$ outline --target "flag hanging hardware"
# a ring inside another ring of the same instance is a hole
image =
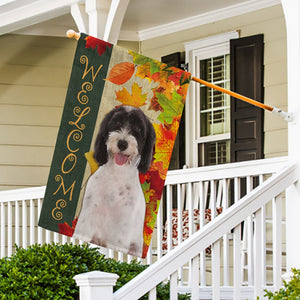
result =
[[[192,76],[191,80],[204,85],[208,87],[212,88],[221,92],[229,95],[233,97],[251,104],[257,107],[259,107],[272,113],[281,117],[286,121],[288,122],[292,122],[293,120],[293,114],[282,110],[275,107],[270,106],[257,101],[250,98],[237,93],[226,89],[211,83],[199,78],[193,77]],[[73,30],[68,30],[66,34],[68,38],[75,38],[77,41],[80,37],[80,33],[76,32]]]

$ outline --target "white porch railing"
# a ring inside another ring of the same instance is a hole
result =
[[[296,169],[296,164],[291,164],[264,182],[258,187],[250,192],[239,201],[235,203],[220,215],[204,226],[189,238],[152,265],[126,285],[114,293],[114,300],[132,300],[137,299],[150,291],[149,298],[156,299],[155,292],[155,286],[169,277],[170,279],[170,299],[177,299],[178,288],[177,283],[178,272],[185,264],[190,262],[191,266],[190,270],[191,274],[189,283],[189,290],[192,294],[191,299],[199,299],[201,286],[201,273],[202,275],[201,262],[203,259],[203,251],[210,245],[212,245],[212,282],[211,295],[208,299],[221,299],[221,247],[224,246],[224,237],[233,229],[233,281],[230,298],[227,299],[242,299],[241,292],[241,258],[240,254],[241,240],[241,230],[243,221],[249,218],[254,219],[251,225],[254,245],[253,250],[253,268],[249,286],[252,288],[252,294],[248,299],[256,299],[256,297],[263,297],[265,265],[265,228],[263,224],[265,220],[264,215],[265,205],[271,200],[273,203],[273,281],[273,287],[279,288],[281,284],[282,256],[282,199],[283,201],[282,192],[297,180]],[[225,252],[229,255],[228,248]]]
[[[285,157],[214,166],[172,171],[168,172],[165,191],[162,204],[158,214],[156,229],[153,235],[152,242],[146,259],[141,262],[152,265],[164,262],[165,257],[170,257],[172,248],[180,249],[185,245],[183,231],[198,235],[209,230],[209,236],[216,240],[198,248],[198,258],[176,267],[177,276],[172,275],[170,280],[177,283],[179,293],[197,289],[201,299],[210,299],[213,290],[222,293],[222,299],[232,299],[233,286],[236,293],[241,292],[241,298],[235,299],[252,299],[255,280],[255,250],[257,250],[254,230],[259,222],[254,216],[261,214],[261,238],[262,268],[261,272],[262,286],[280,287],[281,263],[285,239],[280,220],[284,221],[284,214],[280,208],[284,200],[284,191],[286,187],[282,186],[277,198],[268,198],[257,214],[249,211],[237,224],[230,227],[227,218],[229,212],[244,200],[238,200],[245,194],[252,194],[251,190],[258,185],[262,185],[266,179],[283,168],[288,163]],[[80,243],[80,242],[38,227],[37,222],[45,187],[0,192],[0,256],[10,256],[14,251],[14,243],[25,248],[33,243],[66,242]],[[131,261],[132,257],[109,250],[106,255],[122,261]],[[223,220],[221,228],[226,228],[225,233],[220,236],[212,229],[217,220]],[[222,207],[221,217],[216,218],[216,212],[218,207]],[[177,221],[178,230],[173,230],[172,221]],[[210,209],[212,222],[208,223],[208,210],[204,209]],[[175,241],[172,231],[176,234],[178,246],[174,247]],[[195,277],[195,270],[199,270],[199,283]],[[239,270],[235,269],[239,262],[238,256],[241,262]],[[183,220],[182,215],[188,215],[188,220]],[[220,270],[215,274],[216,267],[220,265]],[[184,227],[183,221],[187,221],[188,226]],[[167,278],[171,274],[163,275]],[[154,294],[153,290],[150,295]],[[195,232],[200,227],[199,231]]]

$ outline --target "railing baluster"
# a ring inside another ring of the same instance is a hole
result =
[[[191,274],[192,274],[190,282],[191,290],[191,300],[199,300],[199,255],[198,255],[192,259],[191,262]]]
[[[240,198],[241,191],[240,186],[240,178],[236,177],[234,179],[234,202],[236,203]]]
[[[177,206],[178,224],[177,230],[178,238],[178,244],[181,244],[182,240],[182,201],[182,191],[181,184],[177,184]],[[183,283],[183,267],[179,268],[181,269],[178,269],[179,285],[182,285]]]
[[[123,262],[124,260],[124,256],[122,252],[118,252],[118,261]]]
[[[262,253],[261,270],[262,274],[261,278],[263,287],[264,286],[266,286],[266,281],[267,277],[266,270],[266,207],[264,204],[261,209],[261,228],[262,226],[261,235]]]
[[[233,235],[233,281],[234,279],[233,286],[233,292],[234,290],[233,299],[236,300],[240,300],[241,298],[241,290],[242,276],[241,271],[242,273],[241,262],[241,225],[239,225],[235,227]]]
[[[262,210],[260,209],[256,212],[255,216],[255,220],[254,239],[254,299],[258,298],[256,297],[262,298],[263,296],[262,273],[261,271],[262,259]]]
[[[261,269],[262,275],[261,273],[262,286],[266,286],[266,207],[264,204],[261,209],[261,228],[262,226],[261,233],[261,241],[262,251],[261,256],[262,254],[261,265]],[[264,180],[264,176],[263,175],[259,175],[259,184],[262,184]]]
[[[43,230],[39,225],[38,227],[38,244],[42,244],[43,242]],[[38,206],[37,208],[38,214],[39,217],[40,215],[42,204],[42,199],[40,198],[38,198]]]
[[[20,240],[20,210],[19,201],[15,201],[15,243],[18,247],[19,246],[21,245]]]
[[[220,242],[219,240],[212,244],[212,285],[213,299],[215,300],[219,300],[221,296],[220,293],[220,247]]]
[[[13,247],[12,240],[12,202],[10,201],[6,204],[8,205],[7,210],[7,219],[8,217],[7,223],[8,221],[7,228],[7,256],[11,256],[12,254]]]
[[[27,207],[26,200],[23,200],[22,203],[22,246],[23,248],[27,248]]]
[[[173,247],[172,246],[172,187],[171,185],[167,185],[166,188],[166,197],[167,215],[167,252],[169,252],[171,251]]]
[[[176,300],[178,299],[177,288],[177,271],[172,274],[171,273],[170,280],[170,300]]]
[[[194,231],[194,222],[193,201],[193,197],[192,184],[190,181],[187,185],[187,201],[188,205],[189,223],[189,237]]]
[[[1,202],[1,207],[0,205],[1,213],[1,219],[0,223],[1,231],[1,254],[0,252],[1,258],[5,257],[5,248],[6,244],[5,231],[5,207],[4,202]]]
[[[275,290],[278,290],[281,286],[282,264],[282,196],[280,193],[277,197],[272,200],[273,214],[273,227],[272,225],[273,231],[273,282]]]
[[[226,233],[223,237],[223,265],[224,263],[223,270],[223,275],[224,279],[223,282],[224,286],[229,286],[229,240],[228,233]],[[222,202],[220,203],[223,208],[224,211],[226,211],[228,207],[228,183],[226,179],[222,179]]]
[[[253,220],[252,215],[247,218],[246,226],[247,226],[246,230],[247,238],[247,252],[248,272],[248,283],[249,285],[253,285],[254,281],[254,277],[253,270],[254,266],[253,259]],[[247,176],[246,181],[246,189],[248,195],[253,188],[253,181],[251,176]]]
[[[52,233],[48,230],[45,231],[46,238],[46,242],[47,244],[51,243],[51,237],[50,233]]]
[[[160,205],[157,216],[157,223],[156,221],[157,227],[157,259],[160,259],[162,256],[162,208],[163,210],[162,205]]]
[[[233,234],[233,287],[234,285],[233,291],[234,291],[233,295],[233,299],[236,300],[240,300],[241,298],[241,286],[243,273],[241,262],[241,224],[239,224],[239,225],[235,227]],[[234,179],[234,202],[237,203],[240,198],[241,193],[240,184],[240,178],[236,177]]]
[[[57,232],[54,232],[53,235],[53,239],[54,243],[58,243],[59,241],[59,236]]]
[[[150,244],[146,258],[146,262],[148,265],[152,264],[153,258],[153,240],[152,238]],[[123,257],[122,256],[122,260],[119,261],[123,261]]]
[[[149,291],[148,300],[156,300],[157,299],[156,296],[156,287],[154,288]]]
[[[220,242],[219,240],[212,244],[212,279],[213,299],[219,300],[220,298]],[[211,180],[210,183],[210,198],[211,216],[212,221],[216,216],[216,185],[215,180]]]
[[[61,240],[62,238],[62,244],[66,244],[68,241],[68,237],[66,235],[62,235]]]
[[[216,187],[215,182],[216,181],[212,180],[210,182],[210,200],[211,216],[212,221],[215,218],[216,214]]]
[[[34,204],[34,200],[32,199],[30,199],[30,245],[33,245],[35,242],[35,217]]]
[[[199,202],[200,218],[199,223],[200,221],[200,228],[204,228],[203,227],[205,223],[205,205],[206,199],[204,183],[202,180],[200,183],[199,181]],[[204,250],[200,252],[200,282],[201,286],[205,286],[206,284],[206,255],[205,250]]]

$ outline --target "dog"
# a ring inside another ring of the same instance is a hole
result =
[[[81,239],[105,247],[115,249],[141,258],[143,247],[143,233],[145,213],[145,200],[139,179],[139,173],[146,173],[151,165],[156,137],[154,129],[151,123],[144,113],[138,108],[124,105],[110,111],[103,119],[95,143],[94,157],[99,166],[96,172],[88,179],[81,209],[73,237]]]

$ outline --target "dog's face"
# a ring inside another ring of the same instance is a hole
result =
[[[106,163],[109,159],[113,159],[117,165],[123,165],[128,164],[140,157],[140,162],[137,169],[142,173],[146,173],[150,166],[152,160],[153,148],[155,141],[155,132],[151,123],[145,115],[140,109],[130,106],[122,106],[112,110],[106,115],[101,124],[100,129],[95,144],[95,148],[94,157],[100,166]]]

